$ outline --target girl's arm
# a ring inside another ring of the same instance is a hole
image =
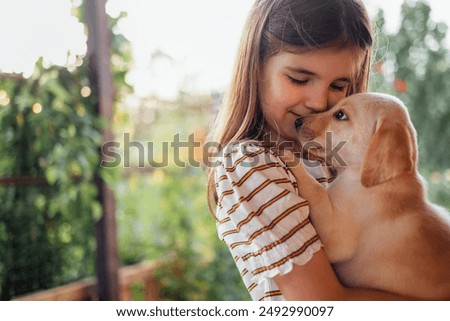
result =
[[[286,300],[309,300],[318,301],[323,300],[328,301],[351,300],[411,300],[412,298],[404,297],[381,291],[349,288],[344,287],[340,282],[331,266],[324,250],[320,249],[305,265],[294,265],[292,271],[284,275],[276,275],[275,280]]]

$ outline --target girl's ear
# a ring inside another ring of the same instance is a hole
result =
[[[415,171],[416,162],[415,139],[412,135],[407,125],[403,124],[399,121],[385,117],[379,120],[374,134],[370,142],[364,158],[361,170],[361,175],[360,179],[363,186],[368,187],[374,186],[388,181],[404,173]]]

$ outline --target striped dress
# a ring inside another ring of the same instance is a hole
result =
[[[217,229],[219,237],[229,248],[246,286],[253,300],[285,300],[273,279],[276,275],[289,273],[295,264],[303,265],[308,262],[314,253],[321,248],[322,244],[310,221],[308,203],[299,196],[295,179],[289,170],[275,152],[251,142],[235,144],[224,153],[215,171],[215,184],[218,197],[217,212]],[[313,176],[321,182],[328,181],[322,167],[308,168]]]

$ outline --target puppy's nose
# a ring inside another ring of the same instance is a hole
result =
[[[297,118],[295,121],[295,126],[296,130],[300,129],[302,127],[303,123],[303,119],[301,118]]]

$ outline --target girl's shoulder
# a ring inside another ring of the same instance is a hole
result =
[[[229,168],[243,163],[252,167],[258,165],[262,165],[276,162],[284,166],[284,163],[278,154],[278,152],[275,148],[263,145],[263,142],[252,140],[246,140],[237,142],[231,143],[223,149],[220,159],[225,168]]]

